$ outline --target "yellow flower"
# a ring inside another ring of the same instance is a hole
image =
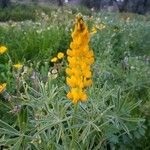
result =
[[[0,46],[0,54],[2,54],[6,52],[7,50],[8,49],[4,46]]]
[[[94,26],[98,29],[101,30],[106,28],[105,24],[101,23],[101,24]]]
[[[91,33],[92,34],[93,34],[97,33],[97,31],[96,27],[93,27]]]
[[[84,86],[87,87],[92,85],[92,80],[90,79],[84,79]]]
[[[51,60],[51,62],[55,63],[56,61],[57,63],[58,58],[57,57],[53,57]]]
[[[67,98],[71,100],[75,105],[78,101],[82,101],[83,102],[87,100],[87,95],[85,91],[85,88],[92,85],[92,73],[90,67],[94,62],[94,54],[92,50],[90,49],[89,44],[90,38],[90,34],[86,25],[81,15],[78,15],[76,21],[74,30],[72,34],[71,33],[72,38],[72,42],[70,43],[70,47],[67,51],[68,58],[67,56],[68,63],[68,67],[66,68],[66,72],[68,76],[66,79],[66,81],[69,87],[70,87],[70,91],[67,94]]]
[[[6,89],[6,85],[8,84],[4,83],[2,84],[0,84],[0,93],[1,93]]]
[[[75,76],[71,76],[71,78],[67,77],[66,79],[67,83],[70,87],[76,87],[77,83],[76,77]]]
[[[19,70],[20,69],[24,66],[23,65],[19,63],[12,66],[14,67],[14,68]]]
[[[87,100],[87,94],[81,89],[83,88],[72,88],[70,92],[67,94],[67,98],[70,99],[72,99],[72,101],[75,105],[77,103],[79,99],[83,102]]]
[[[60,52],[57,54],[58,59],[62,59],[64,57],[64,53]]]

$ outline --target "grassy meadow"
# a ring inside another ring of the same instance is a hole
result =
[[[150,16],[141,16],[136,14],[126,13],[95,12],[80,6],[64,6],[63,9],[55,6],[50,7],[30,6],[18,6],[18,5],[3,9],[0,9],[0,47],[3,46],[8,49],[3,54],[0,50],[0,143],[1,149],[20,150],[114,150],[135,149],[150,150],[150,145],[150,70]],[[72,39],[71,35],[74,29],[75,18],[78,13],[82,13],[83,19],[86,23],[90,34],[90,47],[94,53],[94,63],[91,68],[93,84],[85,90],[88,96],[87,102],[78,102],[76,106],[66,97],[69,88],[66,82],[66,69],[68,65],[67,56],[67,49],[69,49]],[[52,59],[60,53],[64,53],[64,57],[55,61]]]

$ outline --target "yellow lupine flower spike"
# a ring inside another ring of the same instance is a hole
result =
[[[91,85],[92,83],[92,78],[91,80],[92,75],[90,67],[93,63],[94,61],[94,54],[92,50],[90,49],[89,45],[90,37],[90,33],[88,30],[87,26],[84,21],[81,15],[79,15],[81,14],[77,15],[74,30],[71,35],[72,37],[72,42],[70,43],[70,47],[67,51],[68,58],[67,56],[68,64],[68,68],[66,68],[66,73],[68,76],[66,79],[66,81],[68,85],[70,88],[70,90],[67,95],[67,98],[71,100],[75,105],[78,101],[82,101],[83,102],[87,100],[87,95],[85,89],[87,87]]]

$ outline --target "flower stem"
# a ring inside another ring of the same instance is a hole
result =
[[[76,145],[77,135],[77,131],[75,127],[73,129],[72,135],[72,139],[71,148],[72,150],[76,150]],[[77,119],[76,121],[76,116],[78,107],[78,103],[74,105],[74,109],[73,116],[72,125],[75,126]]]

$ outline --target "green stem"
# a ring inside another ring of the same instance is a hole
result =
[[[9,54],[7,52],[6,54],[8,58],[12,65],[12,60]]]
[[[76,150],[76,142],[77,136],[77,132],[76,128],[73,128],[72,137],[71,149],[74,150]],[[78,105],[78,103],[74,105],[74,109],[73,118],[72,125],[75,125],[76,123],[76,117]]]

